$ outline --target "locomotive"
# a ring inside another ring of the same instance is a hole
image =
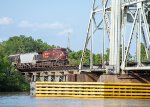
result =
[[[69,63],[68,58],[68,53],[66,48],[51,48],[53,49],[49,49],[45,51],[31,53],[19,54],[14,55],[10,55],[10,59],[11,63],[17,67],[18,68],[27,68],[42,67],[47,67],[62,66],[67,65]]]
[[[68,53],[66,49],[64,48],[55,48],[51,49],[46,50],[48,51],[44,51],[37,53],[39,54],[38,58],[37,63],[42,63],[46,65],[57,66],[61,66],[65,65],[69,63],[68,58]]]

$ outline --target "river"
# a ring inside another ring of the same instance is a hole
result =
[[[38,98],[29,96],[29,94],[27,93],[0,93],[0,107],[150,107],[150,100],[148,99],[80,99],[74,98],[76,99],[66,98]]]

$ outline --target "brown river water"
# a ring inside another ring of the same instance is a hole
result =
[[[150,107],[150,99],[80,99],[74,98],[76,99],[68,98],[38,98],[29,96],[29,94],[27,93],[0,93],[0,107]]]

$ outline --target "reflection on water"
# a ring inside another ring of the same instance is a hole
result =
[[[148,99],[78,99],[60,98],[42,98],[30,97],[28,93],[0,93],[0,107],[150,107],[150,100]]]

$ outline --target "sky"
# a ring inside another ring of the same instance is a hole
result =
[[[1,0],[0,7],[0,41],[2,41],[6,40],[10,37],[21,35],[31,36],[35,39],[41,39],[51,45],[55,45],[63,47],[67,47],[67,44],[68,32],[70,32],[70,48],[75,51],[83,49],[88,23],[89,18],[92,5],[92,0]]]
[[[81,50],[84,48],[84,44],[90,15],[92,6],[92,0],[1,0],[0,7],[0,42],[6,40],[10,37],[22,35],[31,36],[35,39],[41,39],[45,42],[46,42],[50,45],[54,45],[66,48],[68,43],[68,32],[70,32],[70,49],[76,51]],[[102,53],[102,39],[103,31],[99,31],[94,38],[94,53]],[[106,50],[109,46],[109,43],[106,42]],[[102,16],[98,16],[97,18],[101,17],[102,19]],[[127,32],[128,37],[129,36],[129,32]],[[135,49],[131,47],[132,48],[131,50]],[[130,30],[131,26],[129,26]]]

